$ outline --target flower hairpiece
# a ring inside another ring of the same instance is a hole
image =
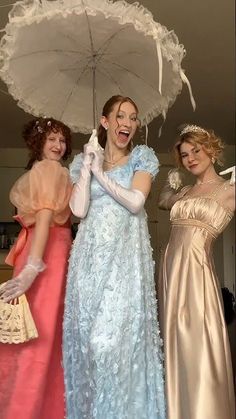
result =
[[[38,119],[35,123],[35,130],[36,128],[39,133],[43,133],[44,131],[44,129],[40,126],[40,122]],[[52,121],[50,120],[47,121],[47,126],[50,127],[51,127],[52,123]]]
[[[38,119],[35,123],[35,130],[36,128],[39,133],[43,133],[43,129],[40,125],[40,123]]]
[[[182,130],[180,133],[180,137],[181,136],[187,133],[196,132],[201,132],[207,134],[209,133],[204,129],[199,126],[195,125],[186,125]]]

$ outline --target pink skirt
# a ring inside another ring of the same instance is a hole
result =
[[[65,415],[64,388],[62,361],[62,328],[65,288],[68,258],[71,245],[71,232],[69,226],[55,226],[50,228],[49,237],[44,258],[46,269],[35,280],[33,284],[26,294],[35,323],[39,334],[38,338],[23,344],[0,344],[0,418],[5,419],[63,419]],[[23,227],[21,236],[25,237],[25,243],[16,256],[14,267],[14,274],[18,273],[24,265],[29,253],[34,227],[25,229]]]

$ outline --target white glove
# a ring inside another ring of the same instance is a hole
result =
[[[180,173],[178,169],[171,169],[168,173],[168,175],[167,180],[171,188],[171,189],[178,190],[182,185],[182,178]]]
[[[224,175],[230,173],[231,173],[230,184],[230,185],[234,185],[235,183],[235,166],[233,166],[225,170],[220,172],[219,175]]]
[[[84,145],[84,157],[80,171],[80,175],[78,180],[76,184],[74,185],[70,200],[69,205],[73,214],[79,218],[84,218],[86,215],[88,210],[90,199],[90,193],[91,171],[91,165],[93,157],[92,152],[96,149],[102,151],[102,147],[98,143],[97,134],[95,129],[94,129],[88,143]]]
[[[144,205],[145,201],[145,196],[141,191],[134,189],[127,189],[118,184],[117,182],[109,178],[105,172],[104,172],[102,167],[104,158],[104,154],[100,151],[93,151],[94,158],[92,162],[91,170],[94,175],[107,192],[118,202],[128,209],[131,213],[136,214],[141,210]]]
[[[96,129],[93,129],[92,132],[92,134],[89,140],[88,144],[90,144],[93,148],[93,149],[97,151],[101,150],[99,151],[104,151],[102,147],[100,145],[98,141],[97,134],[97,133]]]
[[[34,281],[38,274],[44,270],[46,266],[41,259],[35,259],[29,256],[27,262],[27,263],[19,274],[1,286],[0,293],[0,297],[4,302],[8,302],[20,296],[26,292],[30,287]]]

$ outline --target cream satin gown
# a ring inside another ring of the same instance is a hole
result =
[[[175,203],[170,214],[172,228],[169,241],[163,260],[163,266],[159,288],[159,304],[164,304],[160,309],[160,317],[164,334],[167,403],[168,409],[168,419],[235,419],[235,409],[231,358],[227,332],[224,317],[220,286],[216,276],[212,254],[212,247],[216,238],[226,227],[234,214],[218,200],[221,188],[229,186],[227,181],[219,185],[212,194],[202,197],[184,197]]]

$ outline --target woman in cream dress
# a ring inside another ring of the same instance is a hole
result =
[[[233,382],[230,350],[224,317],[220,286],[215,271],[212,255],[212,247],[215,240],[226,227],[232,218],[235,204],[234,172],[230,181],[226,181],[215,172],[214,163],[219,160],[223,147],[221,140],[212,132],[194,125],[187,125],[181,132],[174,148],[178,163],[196,177],[196,184],[180,189],[180,178],[176,170],[169,173],[167,183],[160,195],[159,207],[163,209],[171,209],[170,218],[172,226],[169,242],[165,252],[159,287],[159,300],[163,305],[160,311],[160,315],[164,338],[166,373],[166,386],[168,419],[235,419],[235,412]]]

